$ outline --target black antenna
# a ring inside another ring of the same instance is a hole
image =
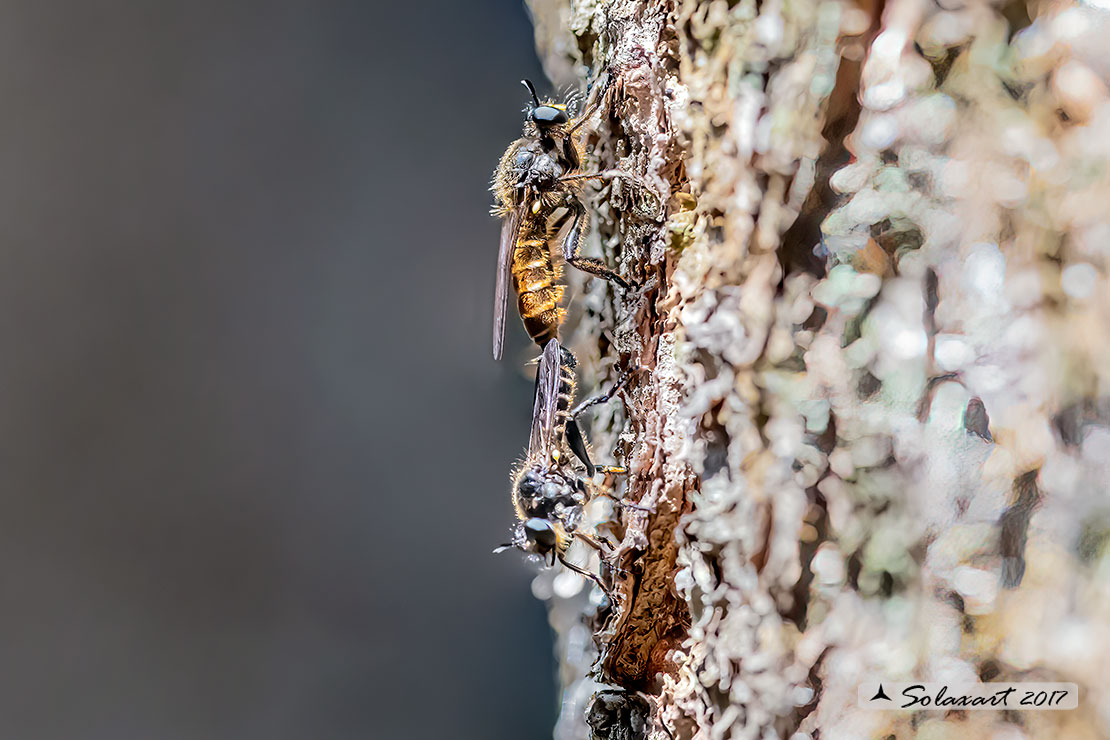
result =
[[[535,89],[532,82],[529,80],[525,79],[520,81],[529,90],[536,108],[540,107],[540,103]]]

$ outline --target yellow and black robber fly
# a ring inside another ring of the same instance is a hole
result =
[[[572,119],[565,105],[547,101],[541,103],[531,82],[524,79],[533,103],[524,125],[524,135],[509,146],[494,173],[492,189],[496,200],[492,213],[502,219],[496,282],[493,337],[493,355],[496,360],[502,356],[508,286],[511,278],[517,296],[520,315],[528,333],[541,348],[558,335],[558,328],[566,312],[559,306],[565,287],[560,282],[560,269],[551,254],[552,242],[560,240],[563,260],[581,270],[607,279],[626,289],[629,283],[599,260],[580,256],[580,243],[587,224],[586,209],[580,198],[582,181],[608,176],[613,173],[581,174],[582,148],[575,134],[597,109],[604,98],[607,85],[600,86],[594,101],[583,113]]]
[[[629,380],[631,372],[623,373],[608,392],[589,399],[574,407],[576,360],[571,352],[553,338],[544,347],[537,374],[533,415],[527,455],[514,477],[512,496],[518,521],[512,542],[494,551],[515,547],[527,553],[539,555],[551,566],[557,559],[570,569],[593,580],[608,594],[608,590],[597,576],[567,561],[564,554],[575,537],[602,553],[602,546],[598,540],[578,530],[583,508],[592,497],[593,491],[588,479],[597,472],[625,473],[624,467],[595,466],[590,459],[587,445],[577,423],[577,417],[590,407],[610,400]],[[575,463],[573,457],[582,465],[586,478]]]

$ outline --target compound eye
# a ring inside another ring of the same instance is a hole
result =
[[[557,540],[555,529],[549,521],[537,518],[531,518],[524,525],[524,529],[527,540],[532,544],[537,552],[545,553],[555,548]]]
[[[537,107],[532,110],[531,115],[532,120],[538,125],[543,126],[563,124],[567,123],[569,119],[565,110],[551,106],[542,105]]]

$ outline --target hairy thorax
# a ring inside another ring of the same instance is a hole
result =
[[[522,469],[514,484],[514,498],[520,513],[527,518],[534,517],[561,521],[570,532],[575,528],[582,506],[586,503],[587,497],[584,485],[576,475],[565,475],[561,472],[538,465],[533,465]]]

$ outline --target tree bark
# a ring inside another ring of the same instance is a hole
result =
[[[567,328],[587,389],[606,385],[620,367],[641,366],[621,405],[596,413],[590,436],[595,450],[628,462],[623,507],[600,498],[587,513],[621,541],[610,561],[617,603],[590,603],[563,583],[536,586],[549,600],[562,663],[563,703],[556,738],[596,736],[674,738],[1096,737],[1110,734],[1110,522],[1109,335],[1110,202],[1109,14],[1093,5],[969,1],[944,8],[924,1],[531,0],[541,54],[554,81],[584,85],[608,73],[614,82],[589,141],[591,167],[628,173],[590,192],[593,248],[637,284],[624,293],[601,281],[579,281]],[[1081,685],[1080,707],[1072,712],[877,712],[856,707],[856,685],[872,681],[1069,681]]]

